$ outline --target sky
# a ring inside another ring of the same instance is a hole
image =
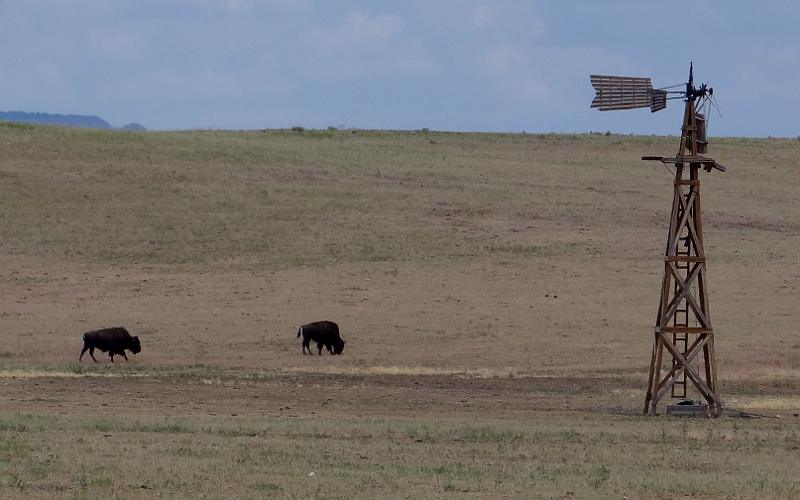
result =
[[[709,114],[709,136],[799,137],[800,129],[800,1],[719,1],[663,2],[640,0],[394,0],[0,0],[0,110],[97,115],[118,126],[135,121],[152,130],[213,128],[248,129],[293,127],[320,128],[421,129],[461,131],[586,133],[590,131],[645,134],[679,134],[683,109],[678,101],[654,115],[646,109],[606,112],[589,109],[594,92],[589,82],[590,73],[650,77],[655,88],[685,82],[690,61],[694,62],[696,79],[712,86],[720,109]]]

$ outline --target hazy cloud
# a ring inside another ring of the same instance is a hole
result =
[[[483,66],[490,71],[496,73],[509,71],[518,68],[526,63],[528,59],[524,51],[517,47],[507,44],[502,44],[495,47],[486,53],[483,58]]]
[[[528,75],[519,77],[509,82],[508,88],[511,95],[520,101],[531,103],[540,103],[553,97],[550,87],[543,79]]]
[[[371,15],[360,12],[351,12],[340,25],[334,28],[319,28],[312,31],[312,38],[317,48],[325,50],[333,50],[360,45],[365,48],[372,44],[385,42],[402,30],[404,23],[400,17],[394,14]]]
[[[433,72],[435,68],[433,61],[424,57],[402,56],[397,56],[390,58],[344,58],[332,61],[333,65],[320,69],[322,74],[327,74],[332,80],[353,80],[366,77],[405,78],[417,77]]]
[[[205,99],[211,100],[216,99],[234,97],[241,94],[241,86],[237,78],[228,74],[205,70],[192,74],[179,73],[168,70],[163,70],[142,75],[129,82],[127,86],[130,90],[139,95],[145,97],[149,95],[159,95],[180,100]]]
[[[399,15],[389,13],[373,15],[358,11],[348,13],[336,26],[311,29],[308,37],[309,53],[309,66],[317,79],[337,81],[350,81],[366,77],[383,77],[402,78],[413,77],[430,73],[436,68],[433,59],[421,47],[417,42],[404,35],[405,22]]]
[[[505,43],[498,45],[485,53],[482,62],[483,66],[501,95],[514,102],[545,107],[554,107],[565,97],[554,92],[559,80],[569,77],[573,81],[582,79],[589,60],[583,51],[558,48],[546,48],[532,47],[525,49],[515,45]],[[560,64],[559,71],[555,72],[551,69]],[[576,70],[579,74],[573,75]]]
[[[468,16],[472,25],[480,30],[504,33],[508,30],[517,30],[529,37],[539,37],[545,33],[545,23],[542,18],[532,11],[530,7],[524,8],[504,2],[494,2],[496,3],[479,5],[470,10]]]
[[[143,37],[137,34],[122,32],[113,32],[106,31],[91,33],[88,37],[88,41],[89,47],[99,55],[115,59],[129,60],[139,57],[144,51],[145,41]]]
[[[210,11],[219,11],[227,13],[236,14],[244,12],[255,5],[256,1],[254,0],[177,0],[181,3],[189,7],[198,8]]]
[[[493,5],[481,5],[474,8],[471,12],[470,18],[473,25],[481,29],[485,29],[489,27],[494,23],[497,13],[497,7]]]
[[[0,71],[4,76],[0,81],[0,110],[42,111],[59,112],[75,112],[75,93],[70,84],[70,80],[59,63],[45,60],[35,61],[24,61],[20,63],[8,63],[0,59]]]

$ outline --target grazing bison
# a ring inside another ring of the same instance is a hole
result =
[[[138,336],[131,336],[125,328],[121,327],[113,327],[85,332],[82,337],[84,344],[79,359],[80,362],[84,353],[88,350],[90,355],[95,362],[97,361],[93,354],[95,348],[105,352],[109,352],[112,364],[114,361],[114,355],[122,355],[127,362],[128,359],[125,353],[126,348],[135,354],[141,351],[140,342]]]
[[[302,344],[303,354],[306,354],[306,349],[308,350],[308,354],[312,354],[309,343],[313,340],[317,343],[318,353],[320,356],[324,345],[330,354],[340,355],[344,349],[345,341],[341,339],[338,326],[336,323],[329,321],[318,321],[300,326],[298,330],[297,337],[303,336]]]

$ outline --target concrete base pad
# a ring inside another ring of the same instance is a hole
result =
[[[710,416],[709,409],[707,406],[700,404],[676,404],[674,405],[667,405],[666,410],[667,415],[683,417],[695,417],[706,418]]]

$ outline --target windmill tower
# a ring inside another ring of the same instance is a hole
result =
[[[676,157],[644,156],[642,160],[655,160],[674,167],[673,198],[664,261],[664,271],[655,326],[648,385],[644,405],[644,414],[655,415],[660,401],[669,393],[672,398],[686,398],[688,383],[692,385],[706,402],[706,415],[719,416],[723,408],[719,394],[714,346],[714,332],[709,308],[700,200],[700,170],[726,172],[725,168],[707,155],[706,120],[702,112],[706,103],[713,102],[713,90],[705,84],[695,87],[692,65],[684,90],[653,89],[649,78],[638,78],[590,75],[591,81],[597,93],[590,107],[603,111],[649,107],[653,113],[665,108],[668,100],[684,98],[685,108],[679,149]]]

